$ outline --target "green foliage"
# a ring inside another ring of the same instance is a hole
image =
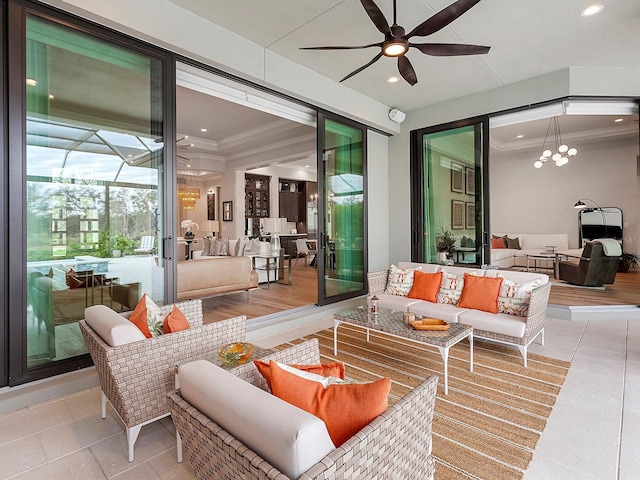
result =
[[[621,258],[621,262],[629,265],[630,269],[636,269],[640,264],[640,256],[632,253],[627,252],[623,252]]]
[[[439,252],[447,252],[451,253],[456,242],[456,238],[450,229],[446,229],[440,224],[439,231],[437,236],[437,240],[436,247]]]

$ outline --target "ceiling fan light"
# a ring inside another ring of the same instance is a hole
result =
[[[404,54],[408,49],[408,44],[406,40],[402,39],[394,39],[384,43],[382,48],[383,54],[387,56],[396,57]]]

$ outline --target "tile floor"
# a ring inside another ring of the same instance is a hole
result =
[[[552,320],[547,328],[545,346],[534,345],[530,351],[572,361],[572,366],[544,432],[537,446],[534,458],[525,476],[525,480],[567,480],[574,479],[629,480],[637,478],[640,468],[640,410],[640,321],[610,320],[573,321]],[[173,424],[166,418],[143,428],[136,445],[134,463],[127,463],[125,435],[119,421],[111,411],[105,420],[100,419],[99,388],[94,388],[0,416],[0,479],[92,480],[97,479],[194,479],[188,464],[177,464]],[[251,340],[266,347],[330,326],[332,322],[330,318],[265,338],[253,331]]]

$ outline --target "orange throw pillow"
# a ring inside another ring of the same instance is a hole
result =
[[[140,300],[129,318],[129,320],[137,326],[145,336],[147,338],[160,335],[163,333],[162,328],[163,324],[162,323],[164,317],[159,307],[145,293]]]
[[[495,249],[505,249],[504,239],[501,237],[498,238],[492,238],[490,241],[490,248]]]
[[[330,436],[335,446],[338,447],[385,411],[388,406],[388,396],[390,389],[390,378],[383,378],[372,383],[360,384],[332,384],[325,389],[320,383],[299,377],[280,368],[275,362],[271,361],[272,385],[274,395],[322,419],[325,423]]]
[[[420,299],[435,303],[437,302],[437,294],[439,291],[442,278],[442,272],[432,273],[424,273],[416,270],[414,273],[414,281],[411,289],[407,296],[409,298],[413,298]]]
[[[311,373],[327,377],[331,376],[337,378],[344,379],[345,371],[344,363],[338,361],[326,364],[308,365],[299,365],[295,364],[290,366],[305,372]],[[271,364],[262,360],[254,360],[254,364],[260,373],[265,379],[270,391],[273,391],[271,385],[272,379]]]
[[[190,328],[189,322],[180,309],[174,305],[171,311],[164,320],[163,327],[164,334],[170,333],[174,333],[179,331],[186,330]]]
[[[464,273],[464,284],[460,299],[457,305],[460,308],[469,308],[498,314],[498,298],[501,284],[504,279],[501,278],[480,277]]]

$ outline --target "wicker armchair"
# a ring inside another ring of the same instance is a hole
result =
[[[190,329],[114,347],[109,345],[83,320],[78,323],[97,371],[102,392],[102,418],[106,418],[106,404],[108,400],[125,425],[128,447],[128,459],[131,463],[134,458],[134,446],[142,426],[169,415],[166,394],[175,387],[175,368],[177,364],[201,358],[227,343],[245,340],[246,324],[246,316],[240,316],[203,326],[202,300],[194,300],[177,304],[190,323]],[[174,305],[161,306],[164,313],[168,313]],[[128,317],[132,312],[125,312],[120,315]]]
[[[432,422],[436,395],[437,377],[432,375],[356,434],[300,476],[300,480],[321,479],[381,479],[418,478],[427,480],[433,478],[435,466],[431,451]],[[197,478],[222,480],[257,479],[288,480],[286,476],[182,398],[179,389],[169,393],[169,404],[172,416],[189,462],[194,469]],[[317,339],[313,339],[267,357],[286,363],[312,364],[320,362]],[[233,373],[260,388],[266,389],[266,384],[253,364],[249,363]]]

